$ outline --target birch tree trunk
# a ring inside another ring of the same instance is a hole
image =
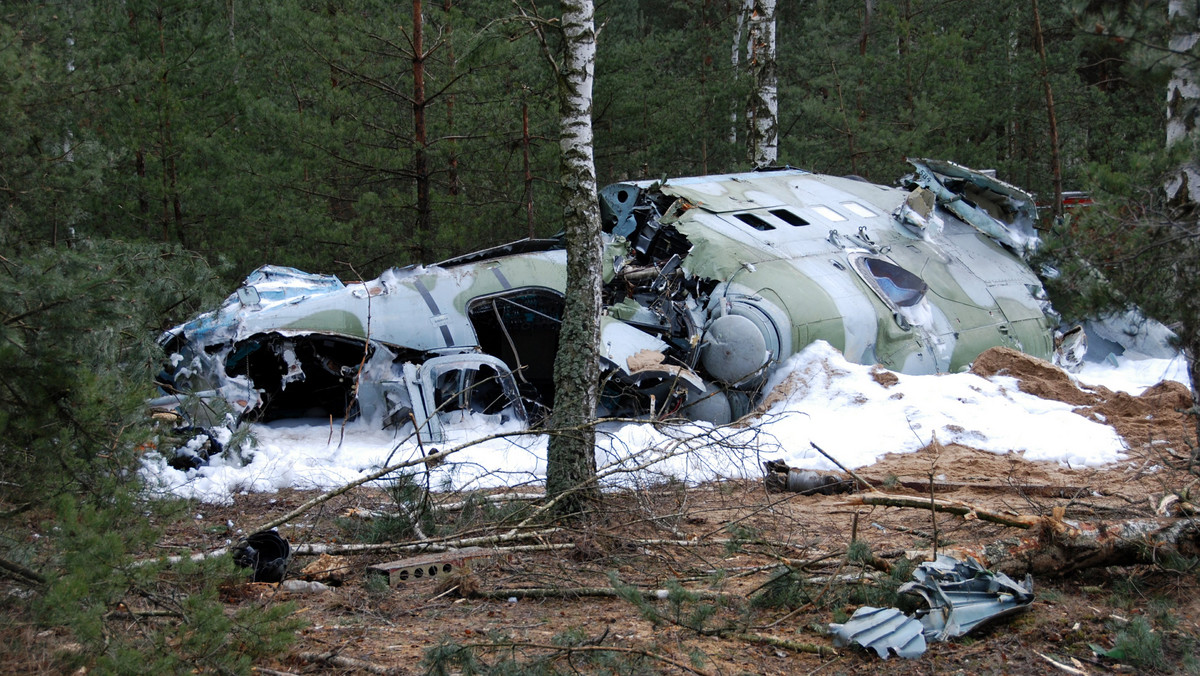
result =
[[[743,6],[738,9],[736,24],[731,53],[731,67],[735,84],[740,76],[739,64],[742,42],[743,28],[747,18],[753,11],[754,0],[743,0]],[[737,105],[735,104],[730,113],[730,125],[729,144],[737,144],[737,129],[738,119]]]
[[[555,395],[547,462],[547,495],[551,498],[574,491],[559,501],[559,514],[577,514],[600,496],[594,481],[596,472],[594,418],[598,400],[599,365],[597,356],[601,302],[601,229],[593,150],[592,97],[596,48],[593,0],[561,0],[564,53],[559,72],[562,192],[567,253],[567,291],[554,372]]]
[[[748,65],[754,76],[754,87],[747,110],[747,121],[748,125],[747,144],[749,160],[755,168],[774,165],[778,158],[778,107],[776,51],[776,0],[755,0],[748,27],[749,42],[748,49]]]
[[[1182,147],[1186,152],[1185,159],[1168,178],[1164,185],[1177,230],[1187,234],[1179,237],[1178,258],[1172,265],[1183,278],[1194,278],[1197,249],[1196,220],[1200,212],[1200,167],[1197,163],[1197,153],[1200,148],[1200,130],[1197,126],[1200,115],[1200,74],[1194,52],[1200,37],[1200,3],[1195,0],[1169,0],[1168,17],[1171,28],[1170,49],[1173,54],[1172,74],[1168,85],[1167,106],[1166,144],[1169,151]],[[1194,294],[1185,294],[1178,306],[1185,319],[1181,339],[1183,351],[1188,360],[1188,371],[1192,386],[1194,406],[1200,410],[1200,331],[1193,323],[1200,314]],[[1197,428],[1200,433],[1200,417],[1197,417]]]
[[[1169,199],[1174,205],[1193,206],[1200,200],[1200,167],[1197,163],[1196,154],[1200,131],[1197,126],[1200,116],[1200,71],[1192,53],[1200,38],[1200,9],[1196,0],[1169,0],[1168,15],[1171,26],[1170,50],[1175,53],[1172,74],[1168,87],[1167,100],[1167,148],[1185,144],[1192,147],[1187,159],[1168,180],[1165,187]]]

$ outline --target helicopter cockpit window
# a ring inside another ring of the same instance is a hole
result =
[[[875,284],[877,288],[886,298],[899,307],[909,307],[919,303],[929,286],[921,278],[899,266],[880,258],[864,257],[857,261],[859,266]]]

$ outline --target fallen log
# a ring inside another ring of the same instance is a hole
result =
[[[999,512],[957,501],[915,496],[882,494],[856,495],[838,504],[844,506],[857,505],[903,507],[951,513],[971,519],[976,518],[1006,526],[1025,529],[1036,526],[1040,517],[1009,513]]]
[[[1057,576],[1088,568],[1145,564],[1160,564],[1179,557],[1191,558],[1200,557],[1200,518],[1151,517],[1118,521],[1090,522],[1064,518],[1061,506],[1047,517],[993,511],[961,502],[898,495],[858,495],[845,500],[842,504],[903,507],[946,512],[1025,530],[1029,534],[1014,540],[994,541],[980,548],[957,548],[959,553],[973,557],[989,568],[1013,576],[1022,576],[1028,573],[1038,576]]]
[[[298,659],[308,663],[323,664],[336,668],[387,676],[404,673],[399,667],[391,667],[353,658],[343,656],[333,652],[320,653],[314,652],[303,652],[296,655]]]
[[[1085,522],[1044,516],[1037,527],[1015,543],[1003,541],[992,542],[984,547],[982,555],[990,567],[1012,576],[1028,573],[1041,576],[1057,576],[1088,568],[1144,564],[1159,565],[1181,557],[1193,558],[1200,555],[1200,520],[1193,518],[1172,518],[1168,517],[1133,519],[1113,522]]]

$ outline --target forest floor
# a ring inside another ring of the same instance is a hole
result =
[[[402,550],[295,557],[288,578],[305,578],[301,569],[322,560],[328,589],[300,590],[240,579],[227,583],[223,599],[230,610],[291,601],[306,626],[288,652],[255,667],[262,673],[462,673],[469,657],[479,669],[508,673],[871,674],[1007,674],[1200,673],[1200,572],[1195,558],[1158,565],[1108,566],[1034,578],[1035,599],[1028,612],[995,624],[977,635],[931,644],[918,659],[881,658],[857,646],[834,649],[826,628],[864,605],[893,606],[895,586],[912,578],[902,563],[938,552],[961,556],[997,541],[1027,536],[1027,531],[930,510],[848,504],[850,496],[767,492],[762,481],[737,480],[607,493],[598,515],[567,529],[533,531],[481,556],[428,555],[419,569],[450,564],[451,571],[389,584],[368,567],[416,555]],[[934,496],[996,511],[1102,523],[1152,516],[1162,497],[1196,482],[1186,469],[1192,425],[1179,409],[1188,392],[1168,383],[1137,397],[1100,391],[1078,401],[1080,415],[1102,415],[1124,436],[1130,449],[1125,460],[1109,467],[1077,469],[938,443],[915,453],[889,456],[857,473],[892,496]],[[393,531],[402,520],[377,514],[396,509],[391,492],[358,487],[279,527],[294,549],[416,537]],[[204,551],[221,545],[229,535],[210,526],[227,522],[246,529],[288,512],[317,494],[290,491],[238,496],[231,506],[195,505],[204,518],[171,526],[162,545],[177,550]],[[434,503],[454,503],[423,530],[453,539],[507,531],[530,507],[518,499],[515,507],[461,506],[464,495],[432,495]],[[1022,389],[1071,402],[1073,386],[1015,361],[997,367],[1021,378]],[[649,592],[650,600],[639,604],[611,594],[615,584]],[[1098,655],[1093,646],[1108,650],[1122,640],[1132,647],[1124,661]],[[848,550],[854,537],[869,545],[871,556]],[[656,590],[670,588],[669,599],[654,598]],[[1137,633],[1143,617],[1154,632]]]

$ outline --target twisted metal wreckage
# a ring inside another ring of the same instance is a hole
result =
[[[1085,343],[1081,330],[1057,335],[1059,321],[1026,257],[1038,245],[1034,196],[989,175],[943,161],[917,160],[901,189],[793,169],[614,184],[601,191],[604,244],[603,290],[607,308],[601,320],[602,416],[679,417],[725,424],[754,406],[768,375],[792,354],[818,339],[827,341],[853,361],[917,375],[959,371],[990,346],[1009,346],[1044,359],[1079,360]],[[212,424],[209,404],[222,399],[239,415],[260,418],[367,415],[387,426],[415,425],[424,439],[439,441],[445,417],[467,411],[533,423],[552,401],[552,373],[565,287],[565,252],[561,239],[519,241],[428,266],[392,269],[372,281],[345,283],[334,277],[267,265],[253,272],[220,308],[167,331],[160,340],[171,360],[159,379],[164,394],[151,405],[175,410],[196,428]]]

